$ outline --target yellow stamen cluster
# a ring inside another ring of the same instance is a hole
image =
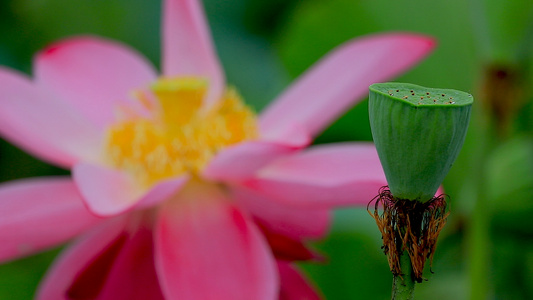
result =
[[[215,154],[225,147],[242,141],[257,138],[257,124],[255,115],[242,101],[236,91],[229,89],[215,105],[208,107],[203,103],[207,90],[207,82],[198,78],[166,78],[158,80],[151,88],[156,104],[152,105],[153,117],[130,117],[114,124],[108,129],[105,144],[106,157],[112,166],[129,172],[142,184],[148,186],[160,180],[188,172],[193,174],[201,171]],[[144,95],[138,99],[143,103],[148,101]]]

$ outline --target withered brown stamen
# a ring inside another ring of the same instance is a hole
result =
[[[412,266],[414,279],[420,283],[423,279],[423,271],[426,260],[429,259],[431,266],[436,246],[437,238],[445,224],[449,213],[446,210],[447,204],[443,195],[434,198],[426,202],[422,202],[413,200],[397,199],[393,196],[387,186],[381,188],[378,195],[370,201],[367,207],[368,212],[375,220],[382,235],[383,243],[383,250],[387,257],[390,269],[393,274],[397,276],[402,276],[402,271],[400,265],[400,257],[405,250],[409,254]],[[374,201],[374,209],[373,213],[368,209]]]

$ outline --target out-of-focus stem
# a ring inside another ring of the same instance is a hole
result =
[[[471,217],[469,257],[470,263],[470,268],[469,273],[471,283],[470,298],[472,300],[483,300],[488,298],[490,287],[488,275],[489,274],[490,248],[491,250],[489,232],[490,225],[489,212],[487,208],[486,202],[481,199],[479,193],[475,206],[475,210]]]
[[[468,255],[470,287],[470,300],[484,300],[490,298],[491,290],[491,284],[488,276],[490,267],[490,253],[491,249],[490,236],[490,210],[485,193],[486,188],[485,183],[485,164],[490,153],[496,143],[491,137],[490,133],[494,132],[493,125],[486,115],[480,115],[479,125],[480,133],[477,137],[477,142],[476,155],[474,165],[475,175],[472,176],[473,180],[469,183],[473,185],[475,192],[475,201],[474,208],[470,215],[470,224],[467,232],[468,248]]]

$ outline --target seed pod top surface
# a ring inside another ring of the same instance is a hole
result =
[[[412,84],[402,83],[378,83],[370,86],[369,105],[370,122],[374,141],[391,191],[395,198],[414,200],[425,202],[432,198],[448,172],[456,158],[464,141],[469,120],[473,98],[470,94],[456,90],[427,88]]]

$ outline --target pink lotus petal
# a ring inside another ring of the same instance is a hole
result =
[[[408,69],[427,55],[434,48],[434,41],[427,37],[410,34],[386,34],[369,36],[349,42],[329,54],[304,74],[268,108],[261,115],[260,124],[262,133],[269,135],[279,132],[288,125],[295,122],[306,128],[313,136],[320,132],[343,112],[356,103],[368,93],[368,86],[373,83],[384,81]]]
[[[123,250],[128,239],[128,236],[124,231],[114,240],[93,257],[73,276],[72,281],[65,293],[68,299],[94,299],[101,298],[102,291],[106,285],[109,275],[113,268],[115,262]]]
[[[437,191],[435,195],[437,196],[445,194],[445,192],[442,186],[440,186]]]
[[[311,250],[305,245],[303,241],[299,240],[293,239],[285,235],[269,231],[264,227],[262,231],[264,237],[268,243],[275,258],[279,260],[292,261],[322,260],[323,260],[323,257],[317,253],[316,253]]]
[[[211,161],[208,166],[204,169],[203,176],[212,180],[235,181],[239,181],[250,177],[260,168],[274,160],[294,152],[305,146],[305,144],[297,145],[284,144],[266,141],[248,141],[225,149],[218,153]]]
[[[128,174],[120,171],[92,164],[81,163],[74,166],[73,171],[73,177],[80,190],[89,209],[95,214],[99,216],[111,216],[123,213],[134,208],[143,208],[152,206],[166,199],[176,192],[187,180],[187,177],[174,178],[159,182],[148,191],[146,191],[139,187],[137,182]]]
[[[115,218],[108,221],[86,235],[64,251],[54,263],[41,283],[36,295],[36,299],[43,300],[67,299],[67,292],[79,275],[88,267],[94,264],[96,259],[102,258],[102,255],[107,256],[108,260],[116,257],[121,247],[119,238],[124,231],[126,225],[125,218]],[[94,281],[91,287],[101,289],[105,277],[100,278],[95,277],[100,280]],[[103,265],[101,275],[106,275],[112,266]],[[119,249],[112,249],[118,247]]]
[[[143,226],[131,232],[123,232],[105,252],[96,257],[82,272],[78,273],[75,280],[66,293],[73,299],[91,299],[96,298],[100,300],[109,299],[109,300],[120,299],[142,300],[146,299],[155,300],[164,298],[159,285],[154,263],[152,230]]]
[[[150,299],[151,300],[161,300],[165,299],[161,290],[156,272],[154,260],[154,251],[153,238],[151,229],[145,228],[141,228],[132,235],[127,243],[123,248],[120,254],[115,261],[112,269],[108,276],[105,286],[99,299],[106,299],[113,300],[117,299],[140,300]]]
[[[101,221],[101,219],[95,217],[87,211],[75,186],[71,180],[66,178],[49,178],[43,179],[29,179],[10,182],[0,185],[0,261],[5,261],[29,254],[62,243]]]
[[[62,41],[51,46],[38,54],[35,63],[35,75],[37,83],[47,88],[59,97],[83,113],[93,122],[102,128],[115,120],[118,107],[123,104],[131,106],[133,101],[129,98],[134,90],[146,88],[148,84],[156,78],[156,73],[154,69],[141,55],[124,45],[100,38],[92,37],[81,37]]]
[[[261,140],[285,145],[290,146],[297,148],[301,148],[311,143],[312,138],[307,131],[308,130],[296,122],[294,122],[282,128],[281,127],[261,134]]]
[[[170,299],[218,299],[222,300],[253,299],[274,299],[277,292],[277,277],[273,258],[268,250],[268,246],[253,223],[227,200],[221,192],[210,186],[200,184],[196,186],[188,185],[177,198],[167,202],[161,207],[155,234],[156,258],[156,266],[165,296]]]
[[[332,146],[317,146],[303,152],[294,154],[276,161],[259,171],[256,178],[251,179],[244,184],[273,199],[289,205],[311,208],[330,208],[345,205],[366,205],[378,192],[379,188],[387,184],[375,147],[369,143],[345,143]]]
[[[45,161],[65,167],[69,167],[80,159],[91,160],[96,160],[100,139],[100,132],[80,115],[55,99],[43,89],[36,86],[25,75],[9,70],[0,67],[0,133],[10,141]]]
[[[206,100],[209,104],[216,100],[218,96],[222,93],[225,83],[224,75],[217,56],[212,42],[209,28],[200,1],[192,0],[165,0],[163,9],[162,40],[163,55],[162,63],[164,76],[197,76],[209,79],[210,90]]]
[[[231,192],[232,198],[236,201],[239,206],[245,209],[268,231],[280,234],[296,240],[311,238],[319,238],[324,236],[327,232],[330,222],[330,211],[326,209],[308,209],[292,206],[277,202],[262,194],[248,188],[239,186],[231,186]]]
[[[137,208],[146,208],[154,206],[158,204],[167,199],[176,193],[188,182],[189,178],[186,174],[184,176],[173,178],[167,179],[159,182],[150,188],[150,190],[146,193],[145,193],[137,204]]]
[[[279,294],[279,300],[317,300],[322,299],[313,288],[299,272],[287,262],[283,261],[278,261],[278,270],[279,268],[281,286]]]

